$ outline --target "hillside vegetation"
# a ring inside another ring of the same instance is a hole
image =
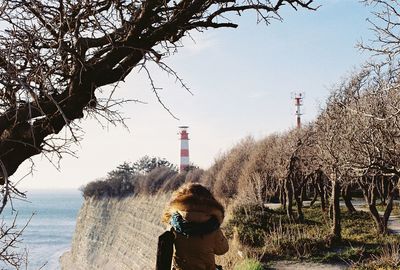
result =
[[[379,241],[389,241],[388,220],[394,206],[394,199],[398,197],[400,168],[400,91],[398,83],[386,79],[387,73],[363,70],[351,76],[333,90],[324,108],[315,121],[301,128],[270,135],[259,141],[247,137],[216,159],[214,164],[206,171],[196,168],[180,173],[168,162],[157,162],[157,158],[147,158],[147,169],[138,168],[139,161],[131,165],[126,163],[109,173],[105,179],[93,182],[83,188],[84,197],[124,196],[135,194],[153,194],[173,191],[185,182],[199,182],[209,187],[213,192],[230,210],[231,216],[227,226],[230,236],[257,256],[293,256],[301,258],[332,252],[339,245],[344,253],[356,253],[363,259],[379,253]],[[365,200],[365,209],[370,215],[359,214],[351,202],[354,195]],[[282,206],[277,210],[270,210],[264,206],[269,202],[279,202]],[[272,245],[277,250],[273,252],[262,250]],[[361,229],[356,234],[348,232],[352,227]],[[310,201],[311,207],[304,207],[305,200]],[[340,255],[355,259],[354,254]],[[356,251],[348,250],[356,247]]]
[[[145,156],[132,164],[125,162],[109,173],[103,178],[91,182],[81,188],[82,193],[85,198],[92,197],[96,199],[111,197],[121,198],[127,196],[134,196],[139,194],[148,195],[153,195],[157,193],[167,193],[177,189],[182,184],[189,181],[198,181],[203,172],[203,170],[193,166],[188,170],[182,173],[178,173],[177,166],[164,159],[157,157],[151,157]]]

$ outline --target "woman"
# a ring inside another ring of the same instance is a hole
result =
[[[209,190],[200,184],[191,183],[183,186],[174,193],[171,200],[164,213],[163,222],[171,225],[175,235],[174,245],[173,266],[172,270],[216,270],[215,259],[215,255],[221,255],[227,252],[229,248],[227,240],[219,227],[223,221],[224,215],[224,208],[213,196]]]

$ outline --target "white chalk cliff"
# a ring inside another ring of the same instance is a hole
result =
[[[157,238],[164,230],[160,220],[165,204],[171,195],[162,195],[158,196],[149,196],[129,197],[121,199],[86,199],[78,215],[77,222],[72,244],[71,250],[63,254],[60,260],[62,270],[89,270],[93,269],[112,270],[136,270],[154,269],[156,256],[157,242]]]

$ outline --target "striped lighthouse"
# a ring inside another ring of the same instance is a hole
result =
[[[187,131],[188,127],[189,126],[180,126],[180,138],[181,142],[180,159],[180,172],[186,171],[184,170],[189,167],[189,140]]]

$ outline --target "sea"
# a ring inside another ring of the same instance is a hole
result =
[[[83,198],[80,191],[76,190],[34,190],[28,191],[26,201],[16,199],[12,200],[13,208],[17,211],[12,211],[11,204],[6,208],[1,216],[2,221],[8,226],[11,224],[15,217],[18,228],[22,228],[27,222],[29,222],[21,237],[21,241],[16,244],[19,252],[25,253],[28,259],[28,264],[23,266],[22,269],[33,270],[53,270],[60,269],[59,258],[64,252],[70,249],[73,235],[79,210],[83,202]],[[2,265],[0,262],[0,269],[11,270],[16,268]]]

